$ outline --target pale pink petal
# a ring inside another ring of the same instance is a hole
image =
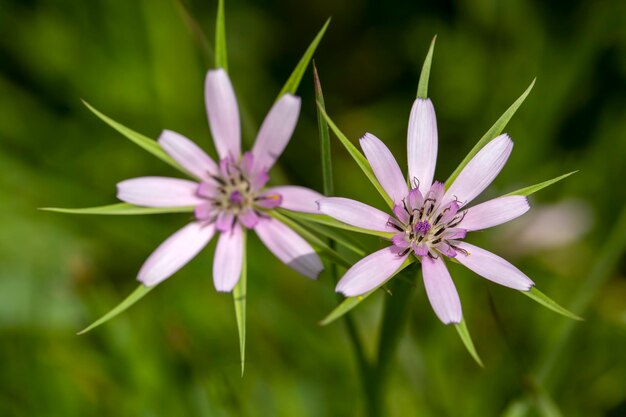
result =
[[[241,143],[240,120],[238,106],[234,90],[230,80],[225,70],[221,69],[211,70],[207,73],[205,84],[205,99],[210,128],[217,151],[220,159],[231,157],[238,159],[241,153],[240,147]]]
[[[172,131],[164,130],[159,137],[158,142],[165,151],[188,172],[197,178],[203,180],[209,180],[210,176],[217,173],[217,165],[201,148],[192,141],[182,135]]]
[[[323,269],[323,265],[319,257],[311,246],[306,241],[290,228],[278,220],[271,218],[260,218],[255,228],[255,231],[260,239],[271,252],[279,259],[288,266],[305,276],[315,279]]]
[[[212,221],[216,216],[218,211],[213,205],[212,203],[208,201],[195,207],[194,212],[195,217],[199,220],[208,220]]]
[[[321,198],[318,202],[320,213],[327,215],[349,225],[364,229],[383,232],[389,232],[396,229],[390,228],[387,224],[390,218],[389,215],[377,209],[365,204],[351,199],[337,197]]]
[[[503,134],[494,139],[486,145],[472,158],[452,184],[445,194],[443,201],[445,202],[456,199],[459,203],[461,207],[467,204],[482,192],[496,177],[504,166],[513,148],[513,143],[507,134]]]
[[[519,217],[530,209],[527,197],[523,196],[505,196],[499,198],[493,199],[470,208],[466,212],[461,222],[457,227],[471,231],[484,229],[505,223]]]
[[[250,209],[248,208],[239,214],[239,219],[244,226],[249,229],[254,228],[258,223],[260,219],[259,215],[257,213],[254,209]]]
[[[336,286],[336,292],[340,292],[349,297],[361,295],[378,287],[391,277],[399,268],[409,255],[399,256],[393,249],[393,247],[387,247],[371,254],[353,265],[344,275]]]
[[[140,177],[123,181],[117,184],[117,197],[121,200],[128,203],[141,206],[152,207],[175,207],[194,206],[206,202],[197,196],[198,183],[192,181],[180,179],[163,177]]]
[[[534,285],[533,281],[517,268],[502,258],[490,252],[470,244],[464,242],[460,242],[455,246],[467,252],[465,255],[462,251],[458,251],[456,259],[462,264],[477,274],[487,279],[504,286],[523,291],[527,291]]]
[[[299,186],[279,186],[275,187],[270,187],[267,191],[268,194],[280,195],[282,199],[280,207],[290,210],[307,213],[319,214],[318,207],[316,202],[324,197],[323,195],[311,189]]]
[[[367,132],[360,140],[361,147],[377,179],[387,194],[395,204],[401,204],[402,200],[407,197],[409,190],[405,179],[397,162],[388,148],[379,138]]]
[[[456,289],[451,277],[445,264],[441,257],[435,259],[425,256],[421,258],[424,284],[428,298],[435,313],[444,324],[456,323],[460,323],[462,319],[462,310],[460,300]]]
[[[218,231],[223,232],[229,232],[235,223],[235,216],[232,212],[228,211],[220,211],[217,216],[216,223],[216,227]]]
[[[407,153],[409,174],[409,181],[415,187],[414,181],[417,180],[422,190],[428,190],[433,181],[436,164],[438,145],[438,137],[436,117],[434,108],[430,99],[424,99],[418,98],[414,103],[411,112],[408,128]]]
[[[172,235],[166,240],[150,255],[141,268],[138,274],[138,280],[148,287],[153,286],[161,282],[175,273],[192,259],[206,246],[213,236],[215,229],[213,225],[202,222],[194,222],[189,224]]]
[[[238,282],[241,274],[243,258],[243,232],[240,224],[236,224],[227,232],[222,232],[218,240],[215,252],[213,266],[213,275],[214,285],[217,291],[224,292],[230,292]]]
[[[300,110],[300,98],[289,94],[284,94],[271,108],[259,130],[252,152],[254,156],[254,164],[255,170],[262,170],[269,171],[277,159],[282,153],[289,141],[296,126]]]

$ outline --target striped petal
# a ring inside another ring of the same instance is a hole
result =
[[[360,140],[361,147],[373,171],[381,185],[385,191],[395,204],[401,204],[402,200],[408,195],[408,189],[406,181],[397,162],[388,148],[379,138],[367,132]]]
[[[390,232],[394,230],[387,225],[390,217],[389,215],[377,209],[365,204],[351,199],[336,197],[322,198],[318,202],[319,212],[334,218],[349,225],[368,230],[384,232]]]
[[[421,258],[424,284],[428,298],[433,309],[438,318],[445,324],[456,323],[460,323],[462,319],[462,309],[458,293],[447,268],[441,257],[434,259],[425,256]]]
[[[300,110],[301,103],[300,98],[289,94],[285,94],[273,105],[262,124],[258,133],[252,152],[254,156],[254,166],[256,171],[261,170],[268,171],[282,153],[289,141],[296,126]]]
[[[455,199],[459,201],[461,207],[469,203],[487,187],[489,186],[503,168],[513,148],[513,142],[507,134],[503,134],[494,139],[486,145],[472,158],[452,184],[445,194],[443,201],[446,202]]]
[[[205,99],[210,128],[217,151],[221,160],[230,156],[231,158],[238,159],[241,153],[241,141],[240,122],[238,106],[234,90],[230,80],[226,72],[222,68],[208,71],[205,82]]]
[[[433,181],[436,164],[438,145],[438,137],[436,117],[434,108],[430,99],[424,99],[418,98],[414,103],[412,108],[408,127],[407,154],[409,174],[409,181],[412,185],[415,180],[419,182],[422,190],[427,190]]]
[[[319,214],[317,201],[325,197],[321,194],[308,188],[299,186],[279,186],[275,187],[270,187],[265,194],[274,195],[281,195],[281,202],[280,207],[290,210],[307,213]]]
[[[214,285],[217,291],[224,292],[230,292],[237,283],[241,275],[243,259],[243,232],[240,224],[235,224],[229,231],[220,233],[215,252],[213,266],[213,275]]]
[[[344,275],[336,286],[336,292],[340,292],[349,297],[361,295],[378,287],[386,281],[397,271],[409,255],[399,256],[391,247],[387,247],[371,254],[353,265]]]
[[[319,257],[312,247],[301,237],[290,228],[278,220],[271,218],[260,218],[255,228],[255,231],[260,239],[273,254],[284,263],[296,271],[310,278],[315,279],[323,269],[323,265]]]
[[[503,196],[505,197],[496,198],[467,209],[462,221],[457,227],[471,231],[480,230],[499,225],[512,220],[527,212],[530,208],[527,197],[523,196]]]
[[[208,243],[214,235],[215,229],[213,225],[200,222],[194,222],[189,224],[172,235],[166,240],[150,255],[141,268],[138,274],[138,280],[148,287],[156,285],[175,273],[185,265],[199,253]]]
[[[123,181],[117,184],[117,197],[124,202],[141,206],[152,207],[175,207],[194,206],[206,202],[197,196],[198,183],[192,181],[180,179],[163,177],[140,177]]]
[[[463,242],[459,242],[457,246],[467,252],[467,255],[459,251],[456,258],[459,262],[477,274],[487,279],[504,286],[523,291],[528,291],[534,285],[533,281],[517,268],[502,258],[490,252],[470,244]]]
[[[192,141],[182,135],[172,131],[164,130],[159,137],[158,142],[165,151],[188,172],[200,180],[209,180],[211,175],[217,174],[217,165],[201,148]]]

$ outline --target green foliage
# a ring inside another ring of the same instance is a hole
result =
[[[472,357],[480,367],[484,366],[482,361],[480,357],[477,352],[470,334],[464,317],[461,322],[457,324],[454,324],[454,326],[465,347],[468,351]]]
[[[40,208],[40,210],[62,213],[71,214],[109,215],[139,215],[152,214],[175,213],[186,213],[193,212],[194,207],[179,207],[161,208],[136,206],[128,203],[116,203],[98,207],[82,208],[54,208],[52,207]]]
[[[224,0],[218,0],[218,8],[215,29],[215,55],[214,59],[216,68],[222,68],[228,72],[227,54],[226,37],[225,15],[224,8]]]
[[[247,290],[247,268],[246,245],[246,233],[244,232],[243,244],[244,248],[242,269],[240,278],[233,290],[233,296],[235,308],[236,320],[238,330],[241,365],[241,375],[244,376],[245,362],[246,332],[246,312]]]
[[[528,196],[534,193],[558,182],[578,172],[579,171],[573,171],[568,173],[552,179],[514,191],[510,193],[506,194],[506,196],[517,195],[524,196]]]
[[[436,39],[435,35],[432,40],[426,57],[424,62],[419,80],[417,92],[417,98],[421,98],[424,99],[428,98],[428,86],[430,75],[430,71]]]
[[[538,303],[553,311],[566,317],[575,320],[583,320],[582,318],[564,308],[537,289],[534,285],[529,291],[519,291],[529,297]]]

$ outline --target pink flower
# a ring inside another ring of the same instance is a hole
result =
[[[269,179],[269,171],[288,143],[295,128],[300,110],[300,98],[286,93],[275,103],[262,124],[252,151],[241,154],[241,138],[238,106],[233,88],[227,73],[222,69],[208,71],[205,86],[205,96],[210,128],[220,160],[218,165],[193,142],[178,133],[165,130],[157,141],[161,147],[193,177],[195,181],[161,177],[144,177],[125,180],[118,184],[118,198],[124,202],[147,207],[173,207],[194,206],[195,220],[171,236],[154,251],[139,271],[138,280],[147,286],[154,286],[174,274],[200,252],[208,243],[216,232],[220,232],[213,264],[214,285],[218,291],[230,292],[239,280],[243,259],[243,229],[254,229],[259,238],[276,257],[295,270],[311,278],[316,278],[323,268],[319,257],[307,242],[283,223],[268,216],[267,211],[278,207],[303,212],[317,213],[316,202],[322,195],[304,187],[292,186],[264,187]]]
[[[324,198],[318,201],[320,212],[347,224],[368,230],[393,233],[391,245],[364,258],[349,269],[337,285],[336,290],[347,296],[357,296],[377,288],[393,275],[410,255],[416,256],[420,261],[427,295],[437,316],[444,323],[459,323],[463,317],[458,294],[444,261],[444,257],[453,258],[474,272],[496,283],[522,291],[528,291],[534,284],[525,274],[501,257],[463,241],[467,233],[492,227],[509,221],[525,213],[529,208],[527,198],[522,196],[504,196],[468,208],[464,208],[493,181],[505,164],[514,145],[507,134],[500,135],[487,144],[474,156],[447,190],[441,182],[433,181],[438,145],[435,111],[430,99],[417,99],[412,108],[408,129],[408,154],[409,186],[392,154],[382,141],[368,133],[359,142],[376,177],[384,190],[394,203],[393,216],[357,201],[343,198]]]

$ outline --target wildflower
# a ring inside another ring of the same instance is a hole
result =
[[[528,291],[534,284],[525,274],[501,257],[463,241],[467,233],[492,227],[509,221],[525,213],[529,208],[527,198],[522,196],[504,196],[465,209],[495,178],[504,166],[512,150],[513,143],[507,134],[499,135],[482,148],[467,164],[447,190],[441,182],[433,181],[436,162],[438,141],[435,111],[430,99],[418,98],[414,103],[409,120],[407,145],[408,155],[409,186],[392,154],[382,141],[368,133],[359,141],[364,153],[377,179],[394,204],[392,216],[360,202],[344,198],[324,198],[318,201],[319,211],[347,224],[372,231],[392,233],[391,245],[364,258],[351,267],[337,284],[336,290],[347,296],[357,296],[377,288],[396,272],[409,256],[416,256],[420,261],[427,295],[436,314],[445,324],[462,322],[462,310],[458,294],[444,261],[444,257],[452,258],[486,279],[517,290]]]
[[[138,280],[147,286],[153,286],[171,276],[198,254],[208,243],[216,232],[220,232],[213,262],[213,276],[215,289],[228,292],[234,288],[241,274],[244,249],[244,229],[253,229],[268,249],[284,263],[307,277],[316,278],[323,268],[318,256],[306,241],[286,225],[268,215],[268,211],[279,207],[300,212],[318,212],[315,202],[322,196],[313,190],[297,186],[265,187],[269,179],[268,173],[288,143],[295,128],[300,110],[300,98],[286,93],[274,104],[260,128],[252,151],[241,154],[241,140],[239,112],[234,90],[227,73],[222,69],[208,71],[205,86],[205,97],[210,128],[220,161],[216,163],[192,141],[177,133],[165,129],[158,140],[159,145],[196,180],[159,177],[144,177],[125,180],[118,184],[118,198],[124,202],[147,207],[178,207],[193,206],[195,219],[163,242],[150,256],[139,271]]]

